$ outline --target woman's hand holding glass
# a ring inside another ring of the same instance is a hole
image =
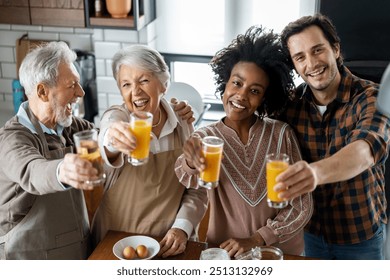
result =
[[[113,122],[109,128],[106,132],[106,137],[107,141],[106,146],[109,146],[113,148],[117,151],[128,155],[132,151],[136,148],[136,140],[135,136],[131,133],[130,129],[130,123],[120,121],[118,122]],[[110,150],[111,154],[113,152]]]
[[[185,159],[187,163],[190,168],[198,170],[200,172],[204,170],[206,166],[205,163],[205,159],[202,153],[202,143],[200,138],[195,136],[191,136],[185,143],[183,147],[183,151]]]

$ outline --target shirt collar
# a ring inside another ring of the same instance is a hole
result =
[[[170,104],[166,99],[162,98],[161,97],[161,101],[160,101],[165,111],[167,112],[168,118],[161,132],[160,137],[162,137],[169,134],[173,132],[173,131],[177,126],[181,126],[181,125],[176,114],[173,110]]]
[[[343,65],[339,71],[340,71],[341,79],[336,97],[334,101],[341,103],[345,103],[349,102],[351,94],[350,90],[352,85],[353,78],[352,74],[349,70],[349,69],[344,66]],[[313,95],[313,94],[309,86],[305,83],[303,86],[303,97],[307,99],[309,101],[314,102]]]
[[[33,133],[38,134],[38,133],[35,128],[28,116],[26,110],[28,106],[28,101],[26,101],[21,104],[17,113],[18,120],[20,124],[21,124],[27,128]],[[57,124],[57,131],[56,131],[45,126],[44,124],[39,121],[39,123],[44,133],[51,134],[61,135],[64,128],[61,126]]]

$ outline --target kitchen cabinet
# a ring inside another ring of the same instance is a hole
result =
[[[30,24],[29,0],[0,0],[0,23],[5,24]]]
[[[107,11],[105,7],[105,1],[103,1],[102,13],[98,16],[95,15],[95,9],[94,0],[85,0],[86,22],[87,27],[94,28],[94,27],[105,28],[126,29],[139,30],[141,29],[156,18],[156,7],[155,0],[132,0],[132,8],[130,12],[126,18],[112,18]]]
[[[29,0],[30,4],[31,24],[34,25],[54,26],[71,27],[85,27],[85,19],[84,4],[84,0]]]
[[[84,0],[0,0],[0,23],[9,24],[37,25],[71,27],[85,27],[85,23]]]

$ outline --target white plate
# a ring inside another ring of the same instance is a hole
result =
[[[123,253],[124,248],[128,246],[132,246],[135,250],[138,245],[145,245],[147,248],[149,252],[147,258],[143,258],[146,259],[150,259],[154,257],[159,252],[160,248],[160,246],[158,242],[154,239],[150,237],[144,236],[131,236],[122,239],[115,243],[113,247],[113,252],[116,257],[120,259],[124,260]],[[138,256],[133,260],[139,260]]]

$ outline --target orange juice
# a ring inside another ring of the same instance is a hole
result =
[[[79,157],[86,159],[92,163],[93,167],[97,169],[98,171],[98,175],[99,177],[103,176],[104,171],[103,168],[103,160],[101,156],[97,142],[92,140],[83,140],[85,141],[80,141],[80,145],[77,149],[77,153],[81,156]]]
[[[136,147],[136,149],[131,152],[130,156],[135,159],[143,159],[148,158],[149,154],[150,142],[150,136],[152,127],[150,123],[148,121],[144,120],[135,120],[132,124],[130,128],[130,130],[135,136],[137,140]]]
[[[203,151],[203,156],[205,157],[206,163],[206,168],[200,173],[200,177],[203,181],[208,182],[216,182],[219,180],[220,168],[221,161],[222,157],[222,147],[209,147],[208,146],[207,151]]]
[[[273,202],[280,202],[284,201],[278,198],[278,193],[273,190],[274,185],[276,184],[276,180],[275,180],[278,175],[288,168],[289,165],[288,162],[282,161],[270,161],[266,163],[266,173],[267,185],[268,199]]]
[[[202,154],[205,159],[205,168],[200,174],[198,181],[198,185],[207,189],[211,189],[216,188],[219,184],[219,178],[221,161],[224,142],[221,138],[214,136],[207,136],[202,139]]]
[[[86,130],[75,133],[73,136],[75,143],[77,154],[82,158],[87,160],[91,162],[93,167],[98,171],[97,179],[90,180],[86,180],[85,183],[94,186],[101,186],[105,181],[106,176],[104,170],[103,164],[103,160],[101,156],[97,140],[98,136],[97,130],[94,129],[90,130]]]

